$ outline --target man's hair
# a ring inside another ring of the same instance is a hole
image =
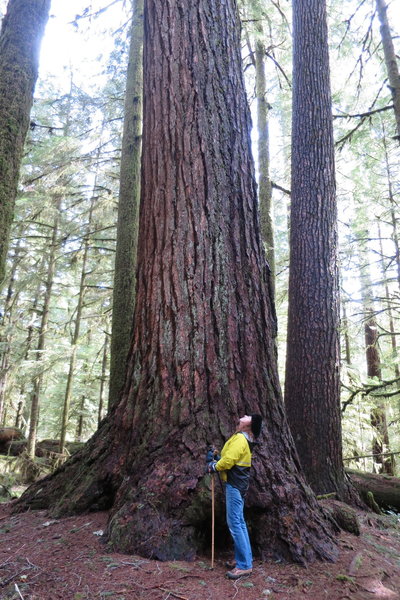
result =
[[[262,419],[261,415],[257,414],[252,414],[251,417],[251,430],[255,438],[257,438],[260,434],[262,426]]]

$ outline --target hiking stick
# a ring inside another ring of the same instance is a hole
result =
[[[212,530],[211,535],[212,533],[211,546],[211,569],[215,568],[214,567],[214,541],[215,541],[214,537],[215,527],[215,479],[214,474],[212,474],[211,479],[211,483],[212,505]]]

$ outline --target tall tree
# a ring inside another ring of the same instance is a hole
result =
[[[265,44],[259,39],[256,43],[255,57],[256,77],[257,115],[258,141],[259,181],[259,196],[261,229],[263,240],[266,246],[266,254],[269,266],[271,270],[271,279],[273,290],[275,287],[275,261],[274,238],[272,212],[272,188],[270,176],[269,126],[268,115],[270,108],[267,97],[265,65]]]
[[[351,492],[342,464],[339,363],[339,293],[337,255],[337,217],[329,60],[326,13],[326,2],[322,0],[293,0],[293,85],[292,158],[289,299],[285,397],[285,403],[291,429],[307,479],[316,493],[337,492],[340,498],[348,498]]]
[[[138,280],[133,339],[124,394],[88,444],[53,476],[33,485],[20,501],[19,508],[50,506],[57,514],[112,506],[107,535],[112,547],[162,559],[190,557],[204,544],[204,525],[209,519],[210,503],[204,476],[204,451],[209,441],[220,442],[231,432],[240,413],[258,410],[265,416],[267,435],[258,452],[254,481],[248,500],[250,521],[254,524],[253,543],[264,556],[273,553],[300,561],[335,557],[336,547],[328,524],[299,472],[296,453],[285,418],[278,380],[273,332],[275,325],[261,238],[250,139],[250,120],[242,78],[239,28],[235,0],[200,0],[195,4],[179,0],[148,0],[145,7],[144,82],[144,113],[140,228],[138,244]]]
[[[116,402],[121,392],[125,379],[127,359],[130,345],[135,301],[137,241],[140,186],[140,168],[142,121],[143,72],[142,68],[143,52],[143,0],[134,0],[125,100],[124,128],[122,142],[116,252],[113,297],[112,330],[110,356],[109,408]]]
[[[39,46],[48,18],[51,0],[10,0],[4,17],[0,34],[0,285],[3,281],[10,229],[13,217],[20,167],[25,139],[29,124],[34,89],[38,73]]]
[[[395,115],[397,132],[396,137],[400,143],[400,74],[390,28],[387,15],[387,11],[388,7],[385,0],[376,0],[376,5],[380,23],[380,28],[382,44],[384,52],[385,62],[389,81],[389,85],[393,101],[393,106]]]

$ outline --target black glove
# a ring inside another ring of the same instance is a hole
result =
[[[217,463],[218,462],[214,460],[212,461],[207,463],[206,470],[205,472],[208,473],[212,473],[216,472],[216,470],[215,466]]]

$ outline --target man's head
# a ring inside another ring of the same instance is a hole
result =
[[[257,414],[251,415],[245,415],[239,419],[239,426],[238,431],[248,431],[252,433],[255,438],[256,438],[260,435],[262,423],[262,419],[261,415]]]

